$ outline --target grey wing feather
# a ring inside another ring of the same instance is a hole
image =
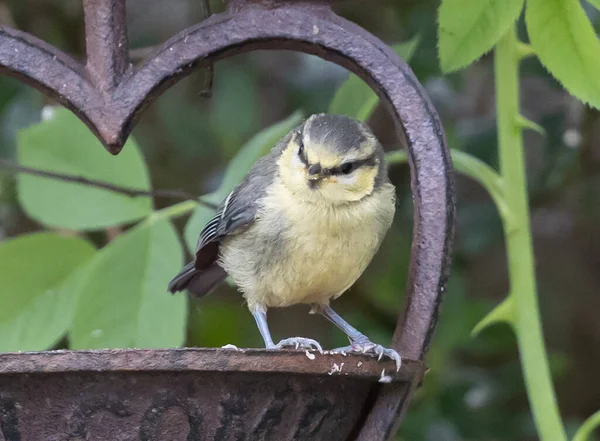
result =
[[[265,195],[277,172],[277,161],[283,150],[291,138],[291,133],[278,143],[270,152],[255,163],[242,182],[230,193],[220,206],[215,215],[206,225],[202,231],[197,245],[196,254],[211,242],[217,241],[228,235],[234,234],[254,221],[258,208],[258,203]]]
[[[194,261],[187,265],[173,280],[169,286],[169,291],[173,293],[187,288],[191,292],[198,295],[204,295],[226,277],[226,272],[216,270],[220,242],[224,237],[237,233],[245,227],[249,226],[255,220],[259,205],[259,201],[264,197],[277,172],[277,161],[283,150],[289,144],[293,131],[284,138],[266,155],[257,161],[240,184],[230,193],[220,206],[215,215],[207,223],[201,232],[197,245]],[[203,278],[211,278],[204,282]]]

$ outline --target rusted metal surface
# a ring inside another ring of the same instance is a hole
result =
[[[352,354],[342,355],[300,350],[272,351],[261,349],[239,349],[187,348],[185,349],[165,349],[143,350],[139,349],[55,351],[24,353],[0,353],[0,375],[13,374],[84,372],[178,372],[182,371],[195,372],[235,372],[258,373],[299,374],[307,375],[355,378],[371,380],[377,380],[381,377],[382,371],[394,381],[409,382],[421,376],[423,371],[423,362],[406,360],[397,373],[395,362],[388,360],[377,361],[373,356]]]
[[[87,57],[86,68],[89,78],[96,88],[104,95],[110,96],[119,84],[123,76],[129,67],[128,41],[125,18],[126,8],[125,2],[120,0],[83,0],[83,4],[85,24],[86,50]]]
[[[422,376],[423,366],[421,362],[407,362],[397,374],[393,362],[379,363],[371,357],[314,354],[314,359],[308,358],[304,351],[272,352],[261,350],[188,350],[171,350],[59,351],[44,353],[0,354],[0,439],[7,441],[62,440],[160,441],[266,440],[346,441],[355,429],[370,390],[379,380],[383,368],[402,389],[410,388]]]
[[[286,49],[305,52],[342,65],[361,77],[377,92],[396,120],[399,134],[407,139],[414,206],[414,224],[410,271],[404,313],[399,319],[392,346],[406,359],[423,360],[433,332],[443,291],[447,282],[454,221],[454,194],[451,162],[442,127],[435,109],[409,67],[386,45],[363,29],[335,15],[328,5],[331,1],[269,0],[229,0],[227,10],[183,31],[166,42],[135,71],[126,63],[125,0],[85,0],[88,61],[85,67],[35,38],[14,30],[0,29],[0,72],[10,74],[38,88],[75,112],[92,130],[112,153],[118,153],[142,112],[167,88],[197,68],[209,66],[216,60],[244,52],[260,49]],[[370,441],[386,439],[392,436],[415,388],[393,383],[384,387],[370,388],[370,399],[362,402],[361,417],[349,438]],[[307,375],[304,365],[311,362],[300,357],[289,366],[299,375]],[[252,361],[247,353],[237,369]],[[117,355],[107,352],[103,358],[108,360]]]

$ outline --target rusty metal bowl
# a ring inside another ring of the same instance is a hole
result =
[[[398,373],[393,362],[378,362],[372,357],[356,355],[322,355],[317,352],[213,349],[57,351],[34,353],[0,353],[0,439],[7,441],[55,440],[172,441],[262,440],[267,441],[345,441],[352,438],[369,411],[371,391],[381,380],[383,388],[392,381],[407,389],[422,377],[422,362],[406,361]]]

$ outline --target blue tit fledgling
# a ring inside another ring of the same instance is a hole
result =
[[[267,308],[307,304],[346,333],[352,345],[338,351],[369,353],[394,358],[399,368],[400,358],[397,352],[372,342],[332,310],[329,303],[351,287],[367,267],[391,225],[395,211],[395,188],[389,181],[382,147],[370,130],[361,122],[344,116],[320,114],[312,116],[282,139],[269,153],[257,161],[241,183],[224,200],[215,216],[209,221],[200,234],[194,261],[188,264],[168,285],[171,293],[186,289],[191,293],[201,296],[207,294],[229,274],[243,293],[267,348],[276,349],[288,346],[322,349],[319,343],[312,339],[297,337],[285,339],[274,345],[267,323]]]

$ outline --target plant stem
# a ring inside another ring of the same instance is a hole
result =
[[[586,420],[580,427],[574,436],[572,441],[585,441],[589,440],[592,433],[594,429],[600,427],[600,410]]]
[[[451,153],[454,169],[460,173],[475,180],[485,188],[492,198],[499,212],[503,222],[510,231],[512,224],[512,214],[505,201],[503,184],[501,176],[495,170],[485,163],[477,158],[466,153],[455,149],[451,149]],[[390,164],[406,163],[408,161],[407,152],[402,150],[390,152],[386,154],[386,161]]]
[[[513,297],[515,317],[512,323],[517,337],[523,373],[533,416],[541,441],[566,441],[567,437],[560,416],[552,383],[542,330],[538,304],[528,202],[526,174],[521,128],[518,123],[519,109],[519,72],[520,46],[513,26],[497,45],[495,53],[495,70],[499,157],[505,200],[513,216],[512,229],[505,228],[507,247],[509,276],[511,285],[510,292]]]

